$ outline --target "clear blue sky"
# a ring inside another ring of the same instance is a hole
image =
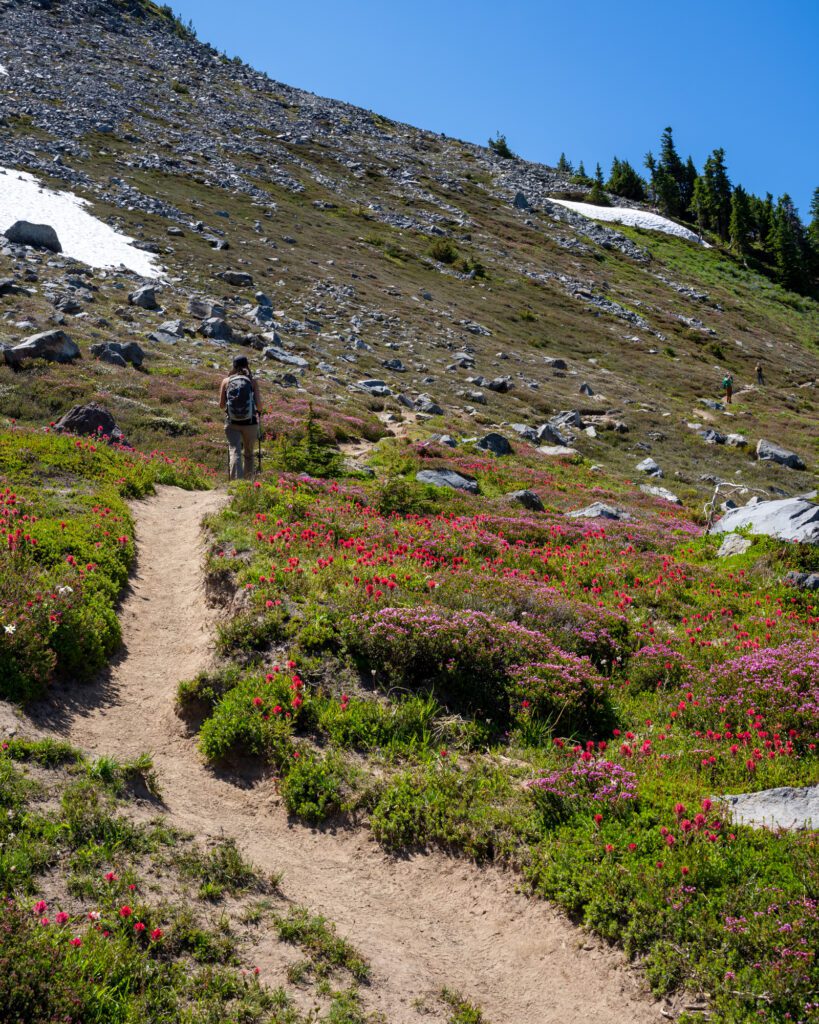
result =
[[[731,180],[756,193],[791,194],[804,220],[819,177],[819,0],[585,0],[584,4],[565,0],[413,0],[409,2],[382,0],[172,0],[173,10],[194,23],[200,38],[288,84],[371,109],[389,117],[462,139],[483,143],[499,129],[519,155],[554,165],[562,150],[576,164],[581,158],[590,172],[598,159],[606,173],[615,154],[639,167],[648,148],[657,151],[660,132],[670,123],[683,160],[691,153],[699,169],[713,147],[724,146]]]

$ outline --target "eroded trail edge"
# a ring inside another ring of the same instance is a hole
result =
[[[283,871],[285,895],[330,918],[372,963],[373,985],[364,1002],[392,1024],[431,1024],[414,1001],[447,985],[480,1004],[491,1024],[542,1024],[571,1021],[639,1024],[658,1019],[658,1005],[645,994],[619,954],[590,939],[545,903],[516,894],[512,876],[433,853],[397,860],[387,857],[364,831],[327,833],[289,824],[272,781],[266,778],[243,787],[210,772],[173,710],[177,684],[209,666],[216,615],[205,603],[201,566],[204,549],[201,520],[225,502],[223,494],[162,487],[155,496],[134,504],[138,563],[121,610],[124,650],[105,682],[92,689],[56,692],[48,711],[50,727],[89,752],[127,759],[147,750],[152,754],[171,823],[202,837],[234,837],[249,858],[268,871]]]

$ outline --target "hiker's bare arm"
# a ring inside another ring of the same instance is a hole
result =
[[[257,410],[262,411],[262,403],[260,391],[258,381],[254,379],[253,384],[255,406]]]
[[[219,406],[222,410],[226,408],[226,382],[224,379],[221,384],[219,398]]]

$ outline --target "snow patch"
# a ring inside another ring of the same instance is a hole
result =
[[[4,65],[0,64],[0,76],[7,76],[10,74]]]
[[[622,207],[603,207],[585,203],[550,198],[550,202],[563,206],[594,220],[618,223],[623,225],[662,232],[689,240],[710,248],[709,244],[703,240],[694,232],[662,216],[641,210]]]
[[[90,202],[67,191],[56,192],[43,186],[32,174],[0,167],[0,232],[4,232],[18,220],[51,225],[56,231],[63,249],[63,254],[95,268],[114,268],[122,266],[145,278],[158,278],[164,273],[155,256],[133,247],[131,238],[119,233],[87,211]]]

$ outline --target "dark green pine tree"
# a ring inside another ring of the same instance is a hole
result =
[[[589,203],[602,206],[609,206],[611,204],[604,190],[604,181],[601,167],[598,161],[596,167],[594,180],[587,197]]]
[[[573,167],[571,163],[566,157],[565,153],[561,152],[556,168],[559,172],[570,176],[573,172]]]
[[[789,195],[785,194],[777,202],[774,218],[774,226],[770,240],[770,250],[773,258],[776,280],[786,288],[805,294],[810,290],[810,278],[807,241],[804,230],[795,207]]]
[[[719,235],[724,240],[728,240],[730,224],[732,187],[727,172],[724,149],[717,147],[706,160],[702,176],[704,183],[707,208],[708,227]]]
[[[606,184],[607,190],[621,197],[639,201],[646,198],[645,182],[628,161],[621,160],[616,155],[613,159],[609,178]]]
[[[576,173],[576,178],[583,180],[590,180],[586,171],[583,160],[581,160],[578,166]]]
[[[649,180],[648,184],[649,190],[649,200],[653,202],[658,202],[656,183],[657,171],[657,161],[650,149],[644,157],[644,167],[649,171]]]
[[[731,248],[738,254],[744,258],[748,255],[751,249],[751,242],[754,226],[748,194],[738,184],[731,195],[731,208],[729,226],[729,233]]]
[[[684,169],[684,177],[681,189],[681,214],[686,217],[691,216],[691,206],[693,199],[694,185],[698,175],[696,167],[691,156],[689,156]]]
[[[675,147],[672,128],[668,126],[664,130],[661,137],[658,170],[670,178],[676,186],[676,194],[672,193],[667,186],[664,191],[665,195],[666,212],[673,216],[684,212],[682,208],[683,196],[686,183],[686,169]]]
[[[809,210],[811,217],[807,231],[808,241],[818,260],[819,258],[819,186],[813,192],[811,204]]]

